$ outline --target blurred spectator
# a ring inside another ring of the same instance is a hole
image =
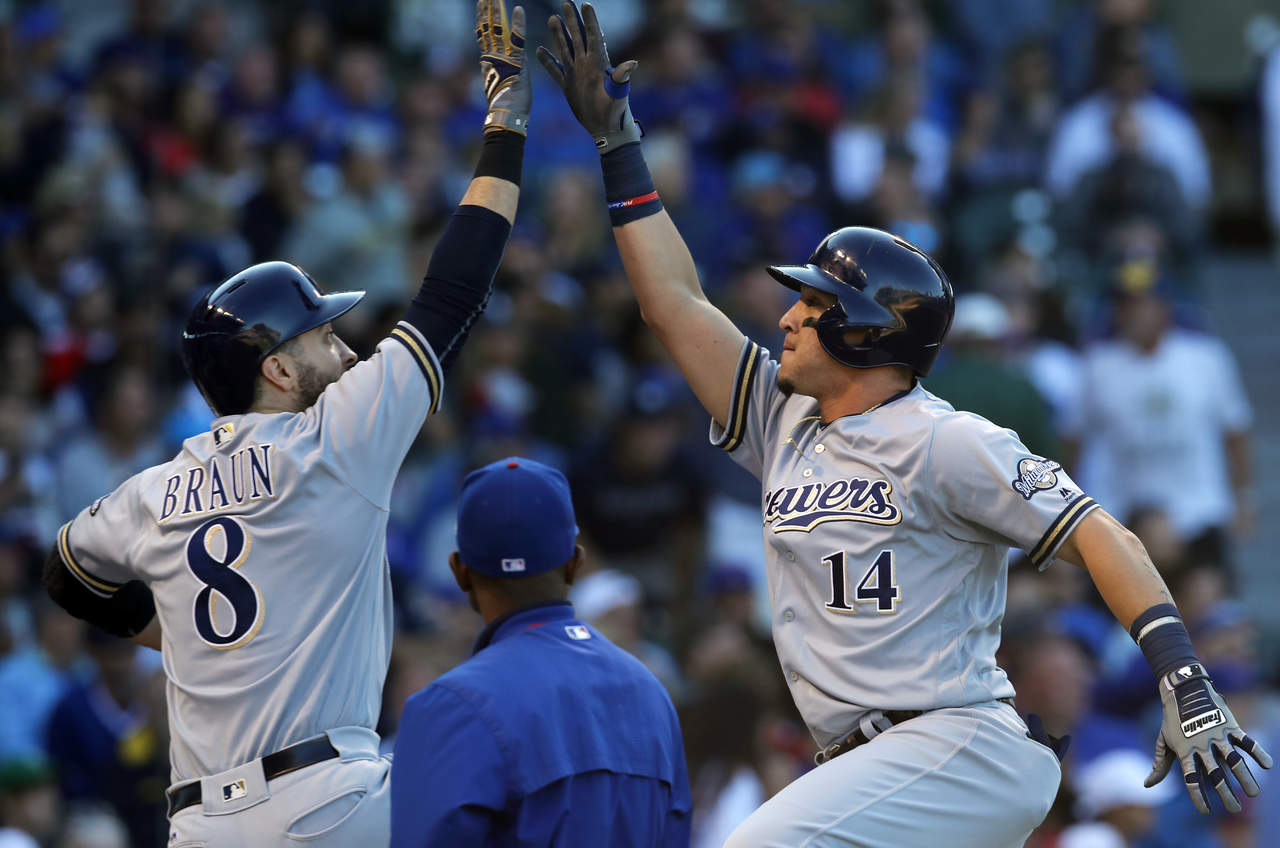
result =
[[[1123,129],[1121,135],[1125,140],[1137,135],[1136,146],[1144,155],[1174,175],[1185,202],[1197,212],[1207,209],[1211,186],[1209,160],[1198,130],[1184,110],[1159,97],[1151,90],[1149,69],[1145,66],[1140,33],[1130,27],[1107,30],[1100,39],[1101,87],[1069,110],[1060,121],[1048,154],[1046,184],[1057,198],[1067,197],[1085,173],[1111,160],[1116,153],[1115,113],[1131,109],[1135,130]]]
[[[1185,96],[1185,83],[1177,47],[1171,33],[1155,20],[1155,4],[1150,0],[1086,0],[1068,5],[1065,18],[1056,30],[1055,51],[1064,94],[1069,101],[1083,96],[1101,74],[1105,73],[1102,43],[1107,30],[1118,27],[1132,28],[1138,35],[1138,51],[1144,65],[1149,68],[1155,89],[1165,96],[1180,100]]]
[[[1199,560],[1228,564],[1228,540],[1233,530],[1247,532],[1251,522],[1251,461],[1249,455],[1250,408],[1233,357],[1220,339],[1173,326],[1171,302],[1152,260],[1134,260],[1118,268],[1113,290],[1117,338],[1095,343],[1086,350],[1080,407],[1064,428],[1080,451],[1078,465],[1068,456],[1075,478],[1111,513],[1122,516],[1138,505],[1162,509]]]
[[[90,807],[73,810],[66,820],[61,837],[57,843],[57,848],[129,848],[129,837],[125,828],[118,818],[108,810]]]
[[[1180,188],[1174,173],[1143,150],[1141,134],[1134,106],[1120,105],[1111,115],[1111,144],[1114,151],[1109,161],[1092,168],[1082,175],[1068,197],[1064,198],[1059,217],[1059,228],[1065,239],[1094,255],[1101,252],[1104,239],[1116,226],[1136,219],[1149,221],[1160,230],[1178,259],[1184,261],[1195,257],[1200,239],[1200,218]]]
[[[46,748],[56,768],[63,797],[70,801],[89,801],[110,804],[125,823],[134,845],[163,844],[167,830],[163,802],[169,774],[162,674],[153,662],[149,672],[142,663],[137,645],[90,628],[89,646],[98,674],[69,688],[55,707],[46,729]]]
[[[813,202],[813,175],[805,166],[790,162],[777,151],[756,150],[745,154],[733,163],[730,178],[735,211],[728,217],[726,241],[719,250],[739,263],[753,260],[782,261],[780,257],[806,257],[830,230],[828,219]]]
[[[62,804],[50,765],[43,759],[15,759],[0,764],[0,848],[34,848],[51,844],[58,828]]]
[[[877,90],[894,92],[893,96],[902,96],[904,92],[892,80],[912,80],[918,91],[911,99],[911,117],[918,116],[945,132],[953,131],[959,118],[954,109],[972,84],[971,68],[950,45],[935,38],[931,24],[920,0],[887,0],[879,5],[881,16],[880,28],[875,38],[864,40],[842,55],[832,57],[831,63],[838,77],[856,100],[864,100]]]
[[[406,265],[405,242],[410,212],[403,190],[389,175],[390,140],[382,133],[352,130],[342,157],[342,184],[340,190],[312,206],[291,229],[279,249],[283,258],[305,268],[328,290],[359,288],[367,291],[370,308],[362,311],[367,317],[386,304],[402,302],[411,279]]]
[[[890,150],[898,149],[908,151],[914,161],[911,171],[913,184],[926,196],[936,199],[944,188],[950,154],[949,142],[945,132],[939,125],[920,114],[921,80],[913,74],[903,73],[889,77],[881,90],[873,96],[862,120],[848,119],[837,127],[831,138],[831,168],[834,190],[842,201],[852,204],[866,201],[880,182]]]
[[[1130,848],[1139,844],[1142,837],[1150,831],[1155,823],[1156,808],[1179,791],[1177,782],[1167,779],[1149,789],[1144,788],[1144,781],[1150,770],[1149,759],[1145,754],[1125,749],[1118,749],[1101,755],[1079,770],[1073,781],[1077,788],[1077,809],[1083,822],[1064,829],[1058,844],[1059,848]]]
[[[609,640],[638,658],[663,685],[674,700],[678,701],[685,692],[679,668],[670,653],[655,643],[643,638],[643,590],[637,579],[611,568],[593,572],[577,580],[570,591],[570,599],[577,617],[593,625]]]
[[[969,50],[977,59],[977,70],[981,77],[990,79],[997,73],[1002,62],[1029,40],[1047,35],[1053,22],[1055,3],[1050,0],[953,0],[947,6],[950,19]]]
[[[165,447],[152,429],[157,410],[154,386],[148,373],[140,368],[130,365],[107,370],[104,381],[92,403],[92,420],[94,428],[74,440],[63,449],[58,458],[56,490],[61,521],[68,521],[88,504],[109,493],[134,474],[165,459]]]
[[[638,381],[631,388],[626,407],[603,442],[581,455],[570,476],[578,523],[596,561],[640,579],[647,605],[647,631],[672,640],[686,635],[704,545],[707,487],[686,455],[682,441],[685,423],[673,381],[653,378]]]
[[[1276,246],[1280,251],[1280,42],[1268,54],[1262,75],[1260,103],[1263,123],[1262,142],[1263,165],[1266,189],[1265,194]]]
[[[39,604],[35,639],[28,642],[18,641],[7,654],[0,652],[0,714],[6,718],[0,729],[0,764],[9,760],[44,756],[44,728],[53,709],[69,686],[89,673],[84,653],[85,629],[83,623],[64,614],[61,609],[47,602]]]
[[[977,191],[1035,186],[1041,181],[1046,153],[1059,112],[1061,101],[1055,85],[1051,58],[1042,42],[1032,41],[1019,46],[1008,55],[999,87],[993,90],[977,90],[969,97],[953,152],[953,184],[958,189]]]
[[[239,232],[249,246],[251,261],[260,262],[275,258],[283,238],[306,210],[308,201],[303,185],[303,178],[307,162],[305,150],[296,139],[282,138],[267,149],[265,178],[257,192],[245,203],[239,219]]]
[[[956,410],[975,413],[1002,427],[1012,429],[1032,452],[1043,457],[1059,457],[1058,443],[1049,416],[1049,406],[1024,373],[1006,359],[1004,352],[1011,326],[1008,312],[998,299],[982,292],[957,297],[954,317],[943,356],[924,383],[926,389],[952,404]]]

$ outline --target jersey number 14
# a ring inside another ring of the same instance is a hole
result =
[[[884,550],[877,557],[858,582],[854,594],[852,606],[848,594],[848,558],[846,552],[840,551],[822,558],[822,562],[830,568],[831,582],[831,596],[825,607],[830,611],[843,614],[856,614],[858,604],[875,603],[877,612],[885,615],[896,613],[901,592],[896,583],[896,570],[893,550]]]

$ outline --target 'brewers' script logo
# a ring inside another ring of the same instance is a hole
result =
[[[1028,457],[1019,461],[1017,468],[1018,477],[1011,482],[1014,489],[1028,501],[1038,491],[1050,490],[1057,485],[1056,471],[1061,470],[1061,466],[1056,462],[1051,460]]]
[[[901,519],[901,512],[891,499],[892,485],[886,480],[871,480],[854,477],[826,483],[818,482],[797,486],[780,488],[765,494],[764,524],[772,524],[774,532],[797,531],[808,532],[820,524],[830,521],[854,521],[885,525],[897,524]]]

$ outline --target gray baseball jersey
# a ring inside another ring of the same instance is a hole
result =
[[[1013,433],[972,414],[959,412],[919,386],[864,414],[843,417],[823,426],[815,399],[783,393],[776,385],[778,365],[762,347],[746,341],[735,377],[730,420],[724,429],[712,422],[711,440],[762,481],[766,566],[776,648],[794,700],[816,741],[824,747],[847,733],[867,710],[930,709],[969,705],[1013,695],[1013,687],[995,660],[1005,603],[1007,555],[1011,546],[1021,547],[1043,569],[1077,523],[1097,505],[1079,490],[1056,462],[1032,455]]]
[[[391,488],[400,465],[427,415],[437,407],[443,385],[440,364],[419,331],[402,321],[369,359],[357,364],[324,390],[316,404],[301,413],[232,415],[215,419],[209,432],[189,438],[173,461],[141,472],[79,514],[59,531],[59,548],[68,567],[88,588],[106,597],[125,582],[139,578],[151,587],[163,633],[163,664],[167,677],[172,773],[174,783],[222,771],[336,727],[375,727],[392,643],[392,604],[385,538]]]

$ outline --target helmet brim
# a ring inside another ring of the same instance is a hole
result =
[[[347,291],[328,293],[321,296],[319,306],[308,317],[297,332],[287,338],[282,338],[276,347],[288,340],[336,319],[352,309],[366,296],[366,292],[362,290]]]
[[[792,266],[768,266],[767,271],[781,284],[797,292],[801,290],[802,285],[808,285],[819,290],[838,296],[849,291],[851,288],[814,264]]]

